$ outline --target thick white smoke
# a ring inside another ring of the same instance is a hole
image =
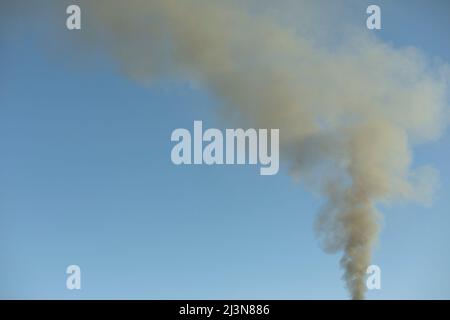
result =
[[[396,49],[370,36],[352,33],[347,36],[339,36],[332,46],[320,45],[311,30],[315,25],[314,19],[300,21],[301,31],[277,19],[277,14],[266,14],[233,1],[193,0],[158,0],[96,1],[82,3],[93,19],[87,30],[99,37],[127,74],[135,78],[145,81],[160,77],[172,77],[201,84],[222,100],[230,115],[239,120],[242,126],[280,129],[281,158],[304,183],[324,196],[327,201],[317,221],[317,231],[327,251],[344,253],[341,262],[344,271],[344,278],[353,298],[360,299],[365,295],[365,272],[371,260],[371,250],[379,232],[376,203],[400,199],[427,200],[431,195],[432,183],[438,177],[433,169],[428,167],[411,170],[411,145],[437,138],[446,124],[444,110],[447,106],[447,81],[440,75],[445,66],[430,66],[418,51],[412,48]],[[296,2],[296,9],[310,10],[311,2]],[[288,9],[287,2],[281,8]]]

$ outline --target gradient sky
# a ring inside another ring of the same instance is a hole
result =
[[[89,53],[77,51],[78,35],[65,30],[65,7],[72,1],[45,1],[38,7],[0,5],[0,298],[50,299],[111,298],[142,299],[348,299],[339,267],[339,255],[327,255],[321,249],[313,231],[314,218],[323,200],[308,192],[288,175],[284,166],[276,176],[260,176],[257,166],[174,166],[170,159],[170,133],[177,128],[192,128],[193,120],[203,120],[205,127],[221,127],[214,111],[218,103],[205,90],[187,85],[168,83],[145,87],[122,75],[113,61],[95,52]],[[396,203],[382,209],[385,219],[373,260],[382,269],[382,290],[367,292],[368,299],[450,299],[450,149],[450,136],[447,132],[440,140],[414,149],[414,165],[431,164],[440,171],[441,187],[432,206]],[[417,46],[430,57],[450,61],[450,6],[448,1],[405,1],[364,1],[348,7],[347,16],[361,21],[361,28],[365,28],[365,9],[369,3],[381,5],[383,30],[377,32],[378,36],[397,47]],[[78,264],[82,271],[82,290],[68,291],[65,286],[67,265]],[[61,20],[48,19],[50,8],[61,13]]]

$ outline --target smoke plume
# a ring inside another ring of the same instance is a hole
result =
[[[411,146],[438,138],[446,123],[444,112],[448,102],[448,84],[444,75],[445,65],[431,64],[415,48],[397,48],[379,41],[375,36],[349,29],[347,33],[334,36],[333,44],[327,45],[321,40],[334,33],[333,23],[319,24],[307,16],[314,11],[312,1],[296,2],[295,10],[304,9],[299,29],[282,19],[279,10],[263,10],[250,1],[164,0],[96,1],[82,3],[84,12],[89,12],[91,23],[84,29],[114,56],[126,74],[145,83],[162,78],[171,78],[201,85],[222,101],[226,118],[248,127],[280,129],[281,158],[294,176],[327,199],[315,223],[318,235],[327,252],[342,252],[341,265],[344,271],[344,279],[353,299],[364,299],[366,270],[371,262],[371,253],[378,236],[380,215],[376,204],[401,199],[429,201],[437,175],[432,167],[411,168]],[[283,10],[289,8],[290,1],[281,1]]]

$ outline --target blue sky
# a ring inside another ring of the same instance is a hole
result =
[[[256,166],[174,166],[170,159],[170,133],[177,128],[192,128],[193,120],[203,120],[206,127],[221,127],[214,110],[218,103],[207,91],[184,84],[162,83],[145,87],[123,76],[113,61],[95,52],[77,52],[77,34],[55,30],[64,27],[64,2],[54,6],[45,5],[33,12],[24,12],[15,18],[2,15],[0,34],[0,269],[0,298],[49,299],[107,298],[146,299],[346,299],[348,295],[342,282],[338,255],[327,255],[321,250],[313,230],[315,215],[323,202],[289,177],[284,166],[276,176],[260,176]],[[441,187],[432,206],[426,207],[413,204],[395,204],[382,209],[384,216],[383,229],[372,261],[382,269],[382,290],[368,292],[369,299],[450,299],[450,205],[449,134],[445,133],[440,140],[414,149],[414,164],[433,164],[440,172]],[[450,44],[448,40],[450,5],[445,1],[376,1],[382,7],[383,29],[377,35],[395,46],[416,46],[431,56],[450,61]],[[82,290],[67,291],[65,268],[72,264],[80,265],[82,272]],[[364,1],[347,12],[351,16],[361,16],[361,28],[365,28]],[[62,8],[61,22],[46,18],[48,7]]]

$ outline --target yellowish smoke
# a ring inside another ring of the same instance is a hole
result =
[[[98,37],[128,75],[143,81],[167,77],[193,82],[205,87],[222,100],[227,116],[245,126],[280,129],[281,159],[291,167],[292,173],[312,189],[322,194],[327,200],[317,220],[316,228],[326,250],[332,252],[344,252],[341,261],[347,286],[353,299],[364,299],[366,269],[371,261],[371,252],[379,231],[376,203],[396,199],[429,200],[437,175],[431,167],[411,169],[411,145],[437,138],[446,124],[444,111],[448,102],[448,85],[443,75],[444,65],[430,67],[425,58],[414,48],[397,49],[373,37],[356,32],[336,38],[333,46],[320,45],[319,32],[309,32],[317,26],[321,34],[332,33],[332,25],[320,25],[304,13],[312,9],[311,1],[296,2],[294,10],[304,9],[301,31],[287,23],[272,11],[253,10],[243,2],[204,0],[156,0],[106,1],[96,0],[83,3],[84,12],[89,12],[92,18],[90,26],[84,25],[83,32],[91,33],[91,39]],[[282,10],[287,10],[292,3],[280,1]]]

